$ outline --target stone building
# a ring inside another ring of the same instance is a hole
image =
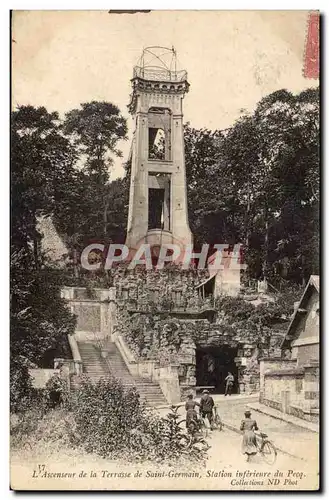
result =
[[[282,341],[282,328],[273,329],[265,336],[262,344],[259,339],[258,332],[247,332],[228,324],[224,315],[213,296],[200,297],[197,286],[209,277],[207,270],[182,269],[178,266],[171,266],[162,270],[147,270],[142,266],[130,270],[123,265],[111,270],[112,285],[109,290],[95,288],[92,295],[84,288],[65,288],[62,295],[68,300],[72,311],[78,318],[75,339],[78,343],[93,342],[98,346],[102,344],[105,351],[107,346],[114,343],[132,376],[141,376],[145,380],[153,381],[161,369],[166,384],[174,387],[174,393],[170,397],[171,401],[179,400],[188,393],[197,391],[200,387],[210,387],[214,393],[224,393],[224,380],[229,370],[235,377],[234,393],[247,393],[259,391],[259,356],[275,356]]]
[[[245,268],[242,262],[240,250],[240,245],[235,245],[235,248],[231,249],[228,248],[222,251],[216,251],[207,259],[207,264],[209,275],[206,280],[201,283],[197,288],[201,297],[213,296],[215,298],[223,294],[230,296],[238,296],[241,289],[241,270]],[[216,265],[216,259],[218,259],[217,266]]]
[[[128,107],[136,123],[131,152],[131,174],[128,221],[126,244],[133,252],[143,242],[156,247],[162,245],[175,243],[183,247],[192,243],[192,235],[188,223],[183,130],[183,113],[182,104],[185,93],[189,90],[186,70],[177,70],[176,54],[174,50],[161,47],[149,47],[144,50],[138,65],[134,67],[131,100]]]
[[[200,271],[192,269],[186,271],[174,267],[158,271],[139,272],[135,277],[129,271],[122,271],[113,281],[116,291],[116,302],[117,312],[114,330],[123,340],[136,359],[149,361],[156,360],[162,363],[175,363],[178,367],[181,392],[193,390],[197,387],[209,386],[217,393],[224,393],[224,380],[229,370],[235,375],[234,393],[251,392],[259,390],[259,356],[276,356],[284,336],[281,323],[274,325],[261,345],[257,332],[248,333],[228,325],[213,296],[201,297],[197,289],[209,276],[207,270]]]
[[[309,280],[301,299],[297,304],[291,321],[282,344],[282,357],[275,359],[263,359],[260,364],[260,401],[267,405],[307,420],[317,421],[319,412],[319,365],[320,361],[319,352],[320,341],[319,334],[319,301],[320,289],[319,276],[312,275]]]

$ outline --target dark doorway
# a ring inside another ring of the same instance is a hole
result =
[[[149,192],[149,219],[148,229],[163,229],[163,216],[165,189],[151,189],[150,187]]]
[[[217,394],[225,394],[225,379],[229,372],[231,372],[235,378],[232,393],[238,393],[238,369],[233,359],[237,356],[237,348],[233,348],[225,345],[220,347],[198,348],[196,350],[196,386],[214,386],[215,388],[213,392]]]

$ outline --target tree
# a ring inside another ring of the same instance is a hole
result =
[[[76,159],[75,152],[66,138],[61,133],[58,113],[48,113],[44,107],[35,108],[31,106],[21,106],[12,114],[11,159],[11,188],[12,224],[11,241],[14,247],[29,249],[32,244],[34,255],[34,264],[36,268],[39,264],[40,240],[40,235],[37,229],[37,221],[39,216],[49,216],[54,212],[59,186],[63,185],[73,170],[73,165]]]
[[[109,201],[109,205],[107,211],[107,222],[106,220],[107,227],[106,231],[112,243],[125,243],[128,216],[129,196],[129,178],[126,176],[115,180],[108,184],[107,198]]]
[[[67,335],[74,333],[75,319],[65,305],[65,301],[60,298],[60,288],[65,283],[60,271],[44,265],[36,272],[33,265],[33,256],[23,248],[13,252],[11,258],[11,337],[10,352],[12,361],[19,358],[25,359],[40,366],[47,363],[47,351],[56,351],[68,357],[68,352],[64,350],[67,343]]]
[[[86,158],[85,168],[92,174],[96,174],[107,179],[108,171],[113,162],[111,155],[122,156],[122,152],[116,148],[118,141],[127,139],[127,128],[126,119],[121,115],[118,107],[111,103],[104,102],[93,101],[89,103],[81,103],[81,109],[74,109],[66,114],[63,126],[64,133],[70,137],[79,150]]]
[[[186,123],[184,131],[186,172],[189,218],[196,250],[204,243],[244,244],[249,276],[277,281],[281,277],[303,283],[311,273],[318,273],[319,221],[319,154],[318,147],[319,113],[318,90],[310,89],[298,95],[282,90],[273,93],[261,100],[253,113],[242,116],[230,129],[223,132],[204,129],[196,130]],[[68,113],[63,129],[78,149],[80,166],[59,194],[56,218],[59,228],[68,236],[71,246],[81,248],[92,241],[123,241],[125,236],[131,159],[126,164],[126,178],[110,183],[108,173],[111,154],[116,154],[116,143],[126,130],[117,114],[119,133],[114,122],[104,119],[112,105],[107,106],[103,103],[82,104],[82,109]],[[116,129],[111,143],[112,152],[104,143],[110,122]],[[106,133],[99,133],[104,125]],[[75,203],[74,214],[70,207]],[[91,117],[91,127],[87,120]]]
[[[223,146],[224,161],[234,174],[234,181],[241,204],[245,208],[246,220],[244,231],[249,253],[254,249],[261,255],[262,269],[253,271],[268,278],[281,271],[282,263],[285,258],[285,276],[304,282],[310,272],[317,272],[317,265],[314,258],[318,253],[317,245],[318,229],[319,156],[318,145],[319,116],[318,91],[314,88],[295,96],[284,90],[275,92],[262,100],[258,105],[253,115],[242,117],[232,129],[225,139]]]
[[[218,131],[212,132],[205,129],[196,130],[186,125],[185,130],[185,147],[190,225],[198,247],[203,243],[244,243],[250,277],[264,277],[273,281],[280,276],[299,282],[305,282],[310,273],[318,273],[318,243],[319,226],[318,218],[319,204],[319,113],[318,90],[310,89],[296,96],[284,90],[274,92],[259,102],[253,114],[242,116],[225,135]]]
[[[78,158],[77,167],[67,186],[62,185],[62,190],[59,194],[55,215],[55,224],[61,234],[65,235],[67,244],[71,248],[75,261],[79,252],[88,244],[95,241],[106,244],[110,240],[116,237],[116,228],[118,224],[111,216],[113,204],[117,204],[117,198],[120,182],[111,186],[109,173],[113,162],[113,155],[121,158],[122,154],[117,147],[119,140],[127,140],[127,129],[126,120],[120,113],[119,109],[111,103],[94,101],[81,104],[81,108],[72,110],[66,114],[63,124],[63,132],[75,148]],[[115,211],[117,216],[126,213],[122,203],[119,211]],[[111,228],[115,230],[111,235]]]
[[[12,119],[11,196],[12,207],[11,244],[11,360],[12,390],[25,392],[30,385],[25,381],[29,364],[34,363],[38,365],[47,364],[46,355],[50,350],[64,353],[68,334],[74,331],[74,318],[66,308],[59,292],[63,281],[59,272],[49,266],[42,252],[40,244],[41,238],[37,228],[38,216],[51,216],[54,212],[58,190],[71,174],[75,158],[74,150],[61,133],[60,126],[57,113],[48,113],[45,108],[35,108],[31,106],[23,106],[13,112]]]
[[[231,173],[223,167],[222,156],[222,151],[224,136],[220,131],[211,131],[207,129],[195,129],[186,124],[184,128],[185,162],[186,167],[187,189],[188,206],[190,227],[194,236],[195,246],[200,247],[203,243],[216,244],[214,243],[229,244],[239,241],[238,228],[236,217],[236,202],[233,187],[230,179]]]

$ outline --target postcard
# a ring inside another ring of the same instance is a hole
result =
[[[12,490],[74,490],[319,491],[320,271],[319,39],[320,15],[318,11],[87,10],[67,11],[12,11],[11,195],[10,469]]]

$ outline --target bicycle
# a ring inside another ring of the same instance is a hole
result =
[[[207,437],[208,433],[206,426],[202,417],[195,420],[191,420],[187,426],[186,423],[186,418],[178,422],[178,425],[184,424],[187,430],[186,434],[182,435],[181,439],[181,443],[183,447],[189,450],[192,450],[196,448],[200,450],[207,451],[211,447],[205,439]]]
[[[179,428],[179,442],[182,450],[186,452],[193,453],[199,451],[208,451],[211,447],[204,438],[207,436],[207,429],[203,418],[201,417],[195,420],[191,420],[187,426],[186,423],[186,419],[184,419],[177,421],[179,405],[172,405],[170,409],[172,414],[168,415],[171,419],[172,425]],[[180,428],[183,423],[186,431],[185,432]]]
[[[268,435],[264,433],[260,432],[259,433],[255,432],[256,436],[256,441],[258,452],[263,458],[267,464],[272,465],[274,464],[277,458],[277,451],[273,443],[268,439],[267,440]]]
[[[217,429],[222,432],[224,425],[219,415],[217,406],[214,406],[213,412],[214,410],[213,421],[213,429]]]
[[[187,430],[190,435],[200,434],[204,438],[208,436],[208,429],[206,425],[205,420],[200,414],[197,419],[190,420],[188,424],[186,419],[181,420],[178,424],[185,424]]]

